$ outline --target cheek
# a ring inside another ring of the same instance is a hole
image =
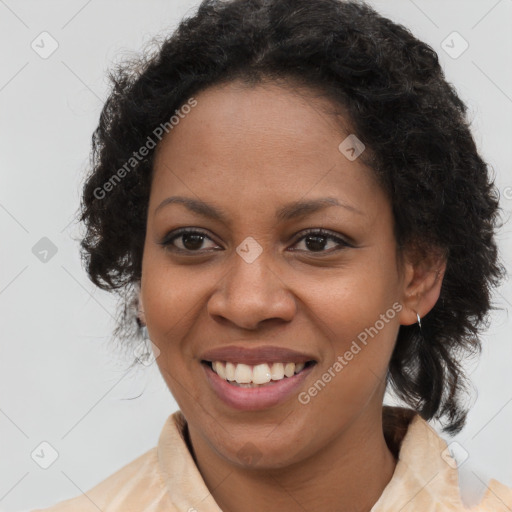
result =
[[[331,399],[345,404],[351,402],[359,404],[370,396],[386,376],[389,359],[393,350],[399,327],[398,312],[401,310],[392,272],[385,273],[375,262],[373,268],[367,263],[338,274],[337,278],[325,278],[313,280],[304,279],[304,289],[309,291],[301,295],[307,314],[316,327],[317,343],[321,340],[325,345],[325,358],[322,362],[322,367],[318,369],[320,382],[317,391],[322,390],[323,398],[319,400],[328,404]]]
[[[181,266],[171,263],[169,256],[160,248],[149,247],[145,250],[143,261],[141,290],[147,322],[159,336],[164,332],[168,331],[169,336],[173,337],[173,333],[184,328],[188,317],[192,315],[201,302],[204,287],[201,283],[199,267],[191,266]]]
[[[311,379],[298,397],[304,417],[304,428],[311,432],[323,422],[319,418],[327,415],[331,424],[337,426],[345,425],[372,402],[377,407],[381,401],[385,386],[389,362],[398,332],[397,312],[392,303],[350,290],[344,292],[331,295],[332,301],[317,302],[316,324],[323,332],[320,336],[325,347],[324,354],[325,358],[316,370],[315,378]]]
[[[346,342],[356,337],[377,322],[379,331],[384,330],[381,320],[381,315],[386,315],[386,326],[390,323],[397,323],[396,312],[393,306],[398,297],[397,289],[392,272],[379,268],[377,263],[366,262],[361,259],[360,263],[336,272],[317,273],[311,276],[305,275],[301,277],[302,286],[294,291],[304,304],[306,316],[311,311],[311,320],[323,327],[325,336],[335,345],[342,342]]]
[[[198,313],[204,306],[204,280],[202,287],[197,275],[195,281],[192,272],[187,272],[176,266],[172,266],[160,257],[153,258],[149,257],[144,260],[141,288],[141,294],[144,306],[145,315],[151,340],[159,347],[160,353],[157,362],[165,378],[170,374],[182,381],[190,374],[191,364],[198,364],[192,357],[190,340],[194,339],[195,328],[198,318]],[[172,384],[173,392],[176,385]]]

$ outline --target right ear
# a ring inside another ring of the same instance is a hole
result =
[[[139,286],[138,297],[137,316],[137,320],[139,324],[139,325],[144,326],[146,325],[146,321],[145,317],[144,308],[142,301],[140,288]]]

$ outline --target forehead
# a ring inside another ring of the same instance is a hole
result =
[[[325,99],[316,97],[313,92],[306,89],[295,89],[290,85],[278,85],[274,83],[267,83],[250,86],[236,81],[206,89],[195,97],[197,104],[163,140],[157,149],[158,154],[184,149],[201,147],[202,153],[207,152],[212,156],[222,156],[223,160],[237,155],[241,157],[253,153],[257,155],[260,147],[269,150],[280,149],[283,159],[294,160],[306,157],[308,161],[315,160],[326,151],[327,145],[336,151],[340,140],[349,134],[349,127],[343,133],[341,126],[348,123],[340,118],[340,123],[326,112],[334,109],[334,105]],[[293,150],[291,154],[285,152]]]
[[[222,197],[222,201],[243,205],[294,201],[300,198],[313,198],[333,194],[349,204],[351,197],[357,202],[367,202],[380,191],[371,171],[359,158],[351,162],[338,148],[351,132],[347,121],[328,114],[336,108],[328,100],[317,97],[312,91],[298,90],[274,84],[248,86],[234,82],[208,89],[195,96],[197,104],[172,130],[159,144],[154,162],[151,207],[168,195],[175,194],[202,197]]]

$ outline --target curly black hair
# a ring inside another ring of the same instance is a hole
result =
[[[149,147],[148,141],[193,95],[211,86],[238,79],[254,85],[265,80],[284,81],[319,91],[343,111],[358,138],[366,145],[372,170],[391,200],[398,255],[411,246],[425,256],[441,251],[448,260],[439,300],[422,321],[421,332],[417,324],[400,327],[388,374],[388,382],[399,398],[416,410],[425,419],[444,419],[444,431],[455,434],[463,427],[468,412],[461,402],[461,395],[467,391],[467,379],[460,364],[462,355],[477,354],[481,351],[480,331],[488,324],[492,286],[498,286],[505,273],[494,238],[499,216],[499,194],[477,149],[469,127],[465,106],[452,85],[446,81],[435,50],[415,37],[408,29],[385,18],[364,2],[329,0],[204,0],[193,15],[182,20],[177,29],[154,51],[116,65],[109,74],[112,87],[92,139],[91,169],[84,186],[79,218],[87,229],[81,241],[82,257],[91,281],[101,288],[119,293],[123,309],[117,333],[128,325],[139,331],[133,309],[140,277],[155,148],[136,153],[139,148]]]

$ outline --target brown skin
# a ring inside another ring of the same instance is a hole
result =
[[[387,369],[400,325],[411,325],[430,311],[439,296],[445,265],[406,258],[402,267],[397,260],[390,201],[361,160],[349,161],[337,148],[346,135],[332,117],[322,112],[328,100],[298,95],[288,88],[274,84],[247,87],[232,83],[197,94],[197,105],[161,142],[156,156],[143,258],[140,304],[142,321],[147,324],[150,338],[162,351],[156,362],[187,421],[195,460],[208,487],[223,512],[298,511],[370,511],[391,478],[396,462],[385,442],[382,425],[382,403]],[[397,301],[403,308],[306,406],[300,403],[295,394],[282,404],[266,410],[247,412],[236,411],[220,401],[209,385],[200,362],[204,350],[231,344],[250,346],[276,345],[313,354],[317,362],[300,391],[308,390],[365,329],[373,325]],[[274,220],[275,210],[287,203],[329,196],[354,206],[361,214],[336,205],[283,223]],[[228,224],[195,214],[179,204],[167,205],[154,214],[161,201],[176,194],[212,203],[227,212]],[[158,244],[169,232],[190,226],[208,233],[202,244],[179,237],[173,245],[190,251],[184,256]],[[326,229],[336,236],[353,240],[355,247],[342,246],[327,237],[321,249],[301,238],[307,228]],[[250,235],[264,250],[250,265],[234,250]],[[251,442],[261,456],[251,463],[243,461],[237,454]]]

